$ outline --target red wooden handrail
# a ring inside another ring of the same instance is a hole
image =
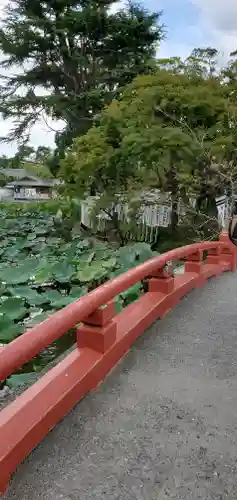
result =
[[[19,464],[44,437],[83,396],[97,386],[129,349],[133,342],[158,318],[162,318],[191,289],[202,286],[209,277],[218,275],[225,271],[237,269],[237,250],[230,242],[226,233],[217,242],[198,243],[173,250],[152,259],[109,281],[55,314],[42,323],[28,331],[5,347],[0,352],[0,375],[2,380],[6,378],[24,363],[31,359],[44,348],[80,322],[85,323],[77,327],[77,344],[72,352],[0,412],[0,494],[6,488],[12,473]],[[144,294],[135,302],[126,307],[121,313],[115,315],[113,298],[134,284],[148,277],[148,292]],[[173,277],[163,269],[167,261],[185,260],[184,273]],[[203,256],[205,250],[208,255],[203,263]],[[107,307],[99,309],[103,304]]]
[[[206,242],[198,243],[175,249],[161,255],[153,258],[142,264],[110,280],[101,286],[62,309],[38,325],[27,331],[0,351],[0,381],[5,380],[8,376],[34,357],[43,349],[49,345],[92,313],[99,307],[105,304],[110,300],[133,285],[151,275],[156,271],[161,268],[169,261],[176,261],[186,258],[197,251],[206,251],[215,249],[226,244],[217,241],[215,242]]]

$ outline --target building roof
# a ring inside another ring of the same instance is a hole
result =
[[[38,179],[40,180],[27,180],[23,179],[21,180],[17,180],[9,183],[5,186],[6,188],[23,187],[53,187],[54,183],[52,181],[48,180]]]
[[[16,186],[47,187],[52,187],[61,183],[59,179],[43,179],[34,175],[26,169],[0,169],[0,175],[3,175],[8,178],[13,178],[14,180],[10,182],[5,186],[8,188],[13,188]]]
[[[0,174],[5,176],[6,177],[11,177],[15,179],[16,180],[24,178],[31,179],[37,179],[37,177],[31,174],[33,173],[30,172],[26,170],[28,169],[21,169],[8,168],[4,169],[0,169]]]

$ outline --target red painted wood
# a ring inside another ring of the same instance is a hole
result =
[[[60,311],[59,311],[40,324],[29,330],[9,344],[6,348],[0,352],[0,380],[7,378],[12,372],[16,370],[39,353],[43,349],[61,336],[67,331],[86,318],[102,305],[106,303],[120,293],[139,281],[147,277],[170,261],[180,260],[194,253],[199,250],[209,250],[220,245],[227,247],[227,243],[213,242],[203,242],[172,250],[158,257],[152,259],[109,281],[100,287],[94,290],[85,296],[80,298]],[[230,261],[233,270],[236,265],[236,251],[234,245],[228,246],[229,254],[224,257]]]
[[[167,294],[172,292],[174,288],[174,278],[172,277],[168,277],[166,278],[153,278],[149,280],[149,285],[148,283],[149,291],[159,291]]]
[[[87,347],[99,352],[102,353],[106,352],[116,341],[116,332],[117,328],[114,320],[111,320],[108,324],[102,327],[91,325],[82,325],[77,328],[77,344],[79,348]]]
[[[202,262],[203,260],[203,251],[201,250],[199,250],[187,256],[187,261],[190,262]],[[211,248],[210,247],[209,252],[215,251],[216,250],[216,246],[215,248]],[[219,248],[219,245],[218,246]]]
[[[209,264],[219,264],[221,260],[221,250],[220,246],[216,248],[209,251],[206,259],[206,263]]]
[[[85,394],[95,388],[128,350],[133,342],[158,318],[163,316],[178,303],[181,297],[192,289],[203,285],[209,277],[220,274],[224,271],[236,269],[236,248],[224,238],[221,242],[201,243],[173,250],[153,259],[110,281],[56,314],[17,339],[0,351],[0,372],[3,379],[71,327],[83,321],[87,323],[78,328],[78,346],[75,350],[6,408],[0,412],[0,491],[4,490],[9,479],[16,467],[24,458]],[[185,272],[172,278],[161,273],[159,278],[149,279],[149,291],[115,317],[113,301],[114,296],[145,277],[154,276],[169,260],[179,260],[186,257]],[[206,249],[209,253],[209,262],[202,264],[202,253]],[[196,264],[190,271],[189,264]],[[108,307],[100,309],[103,304],[108,304]]]
[[[83,322],[89,325],[104,326],[115,316],[115,308],[114,299],[112,299],[104,306],[98,309],[87,317]]]
[[[76,349],[61,362],[21,395],[12,403],[0,412],[0,465],[1,469],[0,480],[0,492],[4,490],[9,479],[16,467],[43,438],[66,413],[89,391],[93,388],[93,369],[101,356],[94,351],[87,349],[80,352]]]

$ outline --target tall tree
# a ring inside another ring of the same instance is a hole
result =
[[[34,158],[36,162],[43,163],[47,162],[48,159],[52,152],[50,148],[46,146],[38,146],[37,150],[35,152],[35,158]]]
[[[24,161],[31,161],[33,160],[35,155],[35,151],[33,147],[26,144],[23,144],[19,146],[14,158],[16,159],[16,161],[20,163]]]
[[[234,51],[230,53],[230,59],[227,64],[223,69],[222,71],[222,75],[226,84],[230,86],[233,86],[233,90],[235,88],[237,81],[237,50]]]
[[[191,74],[193,77],[196,76],[203,78],[211,78],[216,76],[218,72],[218,56],[219,54],[217,49],[210,47],[206,47],[202,48],[195,48],[190,55],[185,61],[185,72]]]
[[[11,168],[12,166],[12,158],[10,158],[5,155],[1,155],[0,158],[0,169],[2,169]]]
[[[149,71],[153,66],[153,60],[158,45],[164,34],[163,27],[160,23],[160,13],[150,13],[140,6],[131,3],[125,8],[115,13],[111,10],[116,0],[11,0],[5,10],[0,29],[0,49],[5,57],[1,64],[2,67],[15,73],[11,77],[5,76],[0,91],[0,111],[4,117],[14,119],[15,125],[7,139],[28,140],[30,128],[42,112],[55,119],[61,119],[66,124],[63,133],[56,134],[56,141],[59,155],[71,142],[73,138],[86,132],[92,124],[94,118],[121,88],[139,74]]]
[[[187,74],[192,78],[196,78],[207,79],[215,77],[220,77],[220,71],[218,67],[218,58],[219,54],[217,49],[209,47],[200,48],[194,48],[189,56],[184,60],[179,57],[175,57],[159,59],[157,60],[157,64],[158,68],[174,73],[181,74]]]
[[[172,215],[173,228],[177,227],[177,209],[179,197],[186,199],[190,196],[196,196],[198,210],[205,210],[215,203],[215,197],[223,188],[223,183],[216,183],[209,170],[213,154],[222,161],[227,159],[227,143],[232,133],[231,129],[230,116],[234,116],[235,109],[226,97],[223,87],[217,79],[197,79],[185,74],[181,75],[159,70],[156,74],[138,77],[125,89],[120,100],[113,101],[104,113],[98,126],[93,127],[85,136],[77,139],[62,165],[62,174],[69,194],[89,189],[92,183],[96,184],[98,191],[102,192],[117,193],[121,190],[129,191],[130,186],[152,186],[171,193],[173,210]]]

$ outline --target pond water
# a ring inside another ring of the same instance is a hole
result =
[[[35,380],[35,374],[39,373],[47,367],[51,363],[58,358],[65,352],[75,344],[76,340],[76,333],[75,329],[71,330],[42,351],[41,353],[24,365],[11,376],[6,380],[0,383],[0,390],[7,386],[14,390],[20,386]]]
[[[24,365],[17,373],[39,372],[40,371],[62,354],[68,349],[73,346],[76,341],[76,334],[75,330],[71,330],[42,351],[42,352],[30,361]]]

